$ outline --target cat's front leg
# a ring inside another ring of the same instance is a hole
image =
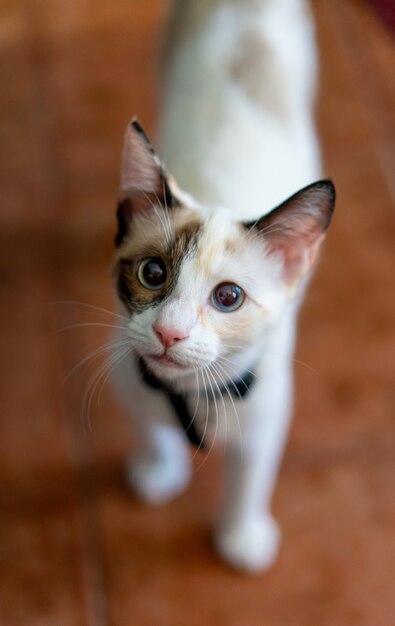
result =
[[[229,563],[238,569],[249,571],[261,571],[267,569],[276,558],[280,541],[280,531],[270,512],[271,497],[288,430],[291,389],[291,380],[289,368],[283,367],[276,380],[262,384],[254,392],[254,397],[244,405],[242,399],[238,403],[241,425],[241,437],[227,443],[224,499],[215,537],[217,551]]]
[[[172,499],[181,493],[189,483],[191,475],[191,465],[189,451],[185,444],[185,436],[177,426],[157,423],[146,423],[139,429],[140,433],[137,450],[129,458],[126,465],[127,479],[133,490],[141,499],[151,504],[162,504]]]
[[[136,359],[124,360],[117,370],[117,376],[114,382],[125,409],[132,419],[136,441],[136,446],[126,462],[126,478],[134,493],[141,499],[151,504],[162,504],[174,498],[184,490],[191,478],[191,459],[184,433],[174,421],[174,415],[167,401],[162,392],[150,388],[142,381]]]

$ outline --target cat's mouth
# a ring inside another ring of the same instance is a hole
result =
[[[170,378],[181,375],[188,374],[200,366],[195,363],[185,362],[184,358],[182,361],[174,358],[165,352],[159,355],[155,354],[147,355],[143,357],[147,364],[162,377]]]
[[[179,367],[183,367],[183,365],[169,356],[166,353],[159,355],[152,355],[145,357],[163,365],[167,365]]]
[[[190,355],[182,354],[177,354],[173,355],[172,351],[166,350],[160,354],[154,353],[141,355],[149,367],[155,371],[162,377],[171,378],[175,376],[185,375],[198,370],[206,368],[215,359],[211,359],[208,363],[207,359],[198,358],[191,358]]]

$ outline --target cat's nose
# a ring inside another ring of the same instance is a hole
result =
[[[165,326],[158,323],[152,325],[155,333],[164,347],[167,348],[172,346],[176,343],[188,337],[188,333],[176,328]]]

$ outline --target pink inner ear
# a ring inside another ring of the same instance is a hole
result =
[[[260,219],[255,225],[266,243],[266,248],[269,253],[277,253],[282,257],[284,264],[284,275],[288,284],[293,284],[302,278],[311,268],[316,258],[320,245],[325,237],[334,209],[336,192],[333,183],[329,180],[322,180],[311,184],[299,191]]]
[[[312,267],[316,259],[321,243],[325,237],[325,234],[319,235],[306,246],[301,241],[295,246],[295,242],[288,244],[284,242],[276,246],[269,246],[269,253],[274,252],[278,253],[282,256],[284,263],[284,276],[288,285],[293,285],[305,275]]]
[[[162,173],[160,163],[145,139],[133,126],[129,125],[126,130],[124,138],[121,167],[120,180],[121,195],[129,195],[157,193],[161,193]]]
[[[279,224],[278,231],[275,226],[271,233],[269,228],[266,239],[269,253],[277,253],[281,255],[284,263],[284,274],[287,284],[291,285],[295,283],[303,277],[312,267],[316,259],[321,244],[325,236],[319,222],[313,218],[306,218],[298,222],[290,219],[286,227],[281,228]]]

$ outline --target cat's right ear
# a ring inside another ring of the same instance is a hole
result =
[[[294,285],[310,270],[317,256],[320,246],[324,239],[331,220],[335,204],[335,188],[331,180],[320,180],[303,188],[256,222],[244,225],[250,230],[254,230],[259,233],[265,243],[266,252],[270,254],[275,253],[283,261],[283,275],[288,285]]]
[[[125,131],[121,162],[119,201],[117,209],[118,230],[115,241],[117,246],[121,244],[128,232],[133,218],[137,215],[164,207],[169,208],[173,205],[175,201],[171,193],[164,170],[145,132],[137,120],[133,119]]]

